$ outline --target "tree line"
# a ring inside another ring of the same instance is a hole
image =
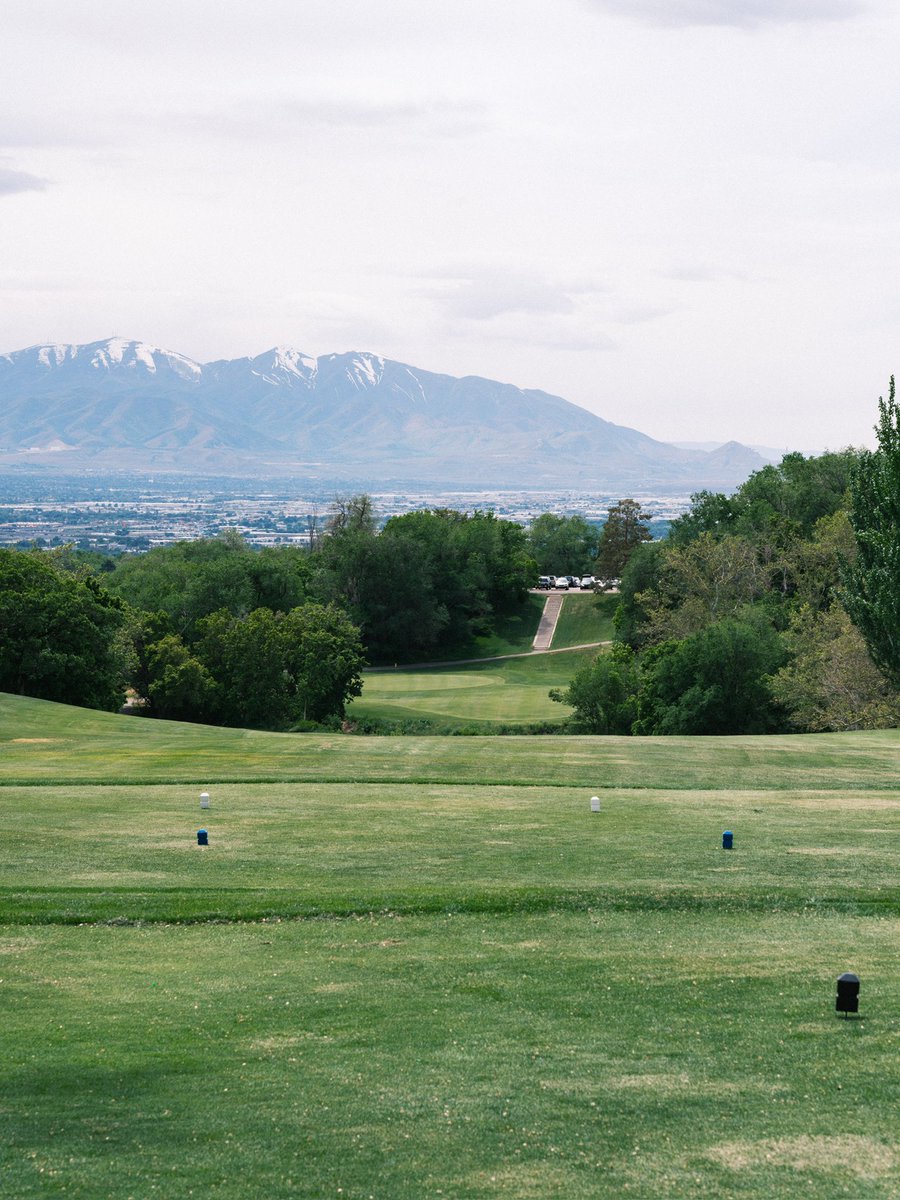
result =
[[[671,524],[667,538],[635,546],[622,573],[614,649],[582,667],[567,686],[550,694],[574,709],[573,727],[595,733],[638,734],[704,734],[830,731],[896,726],[900,721],[900,434],[893,378],[887,400],[880,399],[876,451],[848,450],[810,458],[793,453],[753,474],[732,496],[704,491],[693,496],[690,510]]]
[[[341,720],[348,700],[361,692],[361,673],[366,663],[408,660],[463,646],[491,630],[495,619],[521,606],[538,573],[523,527],[489,513],[434,509],[391,518],[380,531],[369,496],[336,500],[323,535],[311,550],[294,547],[251,548],[235,531],[112,559],[72,550],[0,550],[0,622],[5,634],[0,651],[0,689],[92,707],[118,708],[128,687],[147,715],[249,727],[294,728]]]
[[[602,529],[578,515],[541,514],[527,530],[488,511],[424,510],[393,517],[380,528],[368,495],[337,499],[314,546],[253,549],[235,531],[111,559],[73,550],[0,550],[0,689],[90,707],[117,709],[127,687],[144,711],[155,716],[250,727],[299,728],[340,721],[367,665],[460,656],[500,618],[519,610],[539,574],[592,573],[605,581],[620,580],[616,645],[579,670],[567,688],[550,693],[575,711],[567,727],[597,733],[665,734],[836,730],[896,725],[900,715],[900,436],[893,379],[888,398],[880,400],[877,451],[848,450],[809,458],[793,453],[753,474],[733,495],[700,492],[662,540],[651,541],[647,515],[633,498],[614,504]]]

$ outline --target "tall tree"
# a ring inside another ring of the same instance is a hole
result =
[[[121,705],[124,693],[125,655],[118,635],[126,620],[123,603],[108,595],[92,576],[82,580],[56,567],[52,557],[42,552],[1,549],[0,562],[0,690],[92,708],[115,709]]]
[[[893,375],[890,380],[888,400],[879,397],[879,419],[875,429],[879,447],[873,452],[863,452],[851,476],[851,521],[856,535],[857,555],[855,562],[844,562],[844,603],[853,621],[863,634],[873,660],[896,686],[900,687],[900,419]]]
[[[556,574],[572,573],[582,575],[591,571],[598,547],[598,530],[581,515],[563,516],[552,513],[543,513],[534,519],[528,532],[528,546],[541,573]]]
[[[626,498],[610,508],[607,519],[600,536],[595,572],[602,580],[620,579],[622,573],[636,547],[645,541],[650,541],[652,537],[647,521],[650,515],[637,501],[631,498]]]

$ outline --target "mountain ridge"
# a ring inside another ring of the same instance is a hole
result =
[[[765,462],[748,448],[732,441],[713,451],[683,449],[600,417],[558,395],[475,376],[458,377],[426,371],[370,352],[353,351],[315,356],[278,345],[255,356],[200,363],[181,354],[132,339],[112,338],[84,344],[40,344],[0,356],[0,465],[27,462],[97,469],[223,471],[354,479],[406,479],[415,483],[548,487],[575,485],[618,489],[732,487]]]

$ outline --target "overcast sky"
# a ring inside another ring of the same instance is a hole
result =
[[[476,374],[549,391],[664,440],[735,440],[809,451],[872,442],[877,399],[900,366],[900,9],[894,0],[255,0],[5,0],[0,51],[0,353],[42,342],[83,342],[119,334],[206,360],[257,354],[277,343],[313,354],[362,349],[452,375]]]

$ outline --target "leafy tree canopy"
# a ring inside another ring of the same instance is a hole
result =
[[[528,549],[535,561],[539,572],[543,574],[569,574],[584,575],[592,572],[598,548],[599,531],[581,515],[563,516],[551,513],[543,513],[534,519],[528,531],[527,540]]]
[[[234,615],[246,614],[258,607],[267,607],[275,611],[287,611],[308,599],[310,570],[307,553],[298,547],[274,547],[256,551],[250,548],[236,531],[231,530],[218,537],[181,542],[155,548],[143,554],[123,556],[107,579],[109,589],[126,600],[136,610],[167,613],[173,630],[191,644],[197,638],[199,621],[223,608]]]
[[[596,734],[630,734],[636,714],[640,675],[636,657],[629,647],[618,645],[610,653],[598,655],[593,661],[585,664],[575,673],[567,689],[552,689],[549,694],[553,700],[571,706],[574,710],[573,724],[580,731]]]
[[[0,562],[0,690],[92,708],[115,710],[122,704],[124,692],[125,658],[119,635],[127,620],[122,603],[107,593],[92,576],[81,579],[59,568],[51,555],[42,552],[1,549]]]
[[[892,375],[887,399],[879,398],[879,421],[875,428],[878,444],[875,452],[862,452],[852,476],[850,519],[856,535],[857,553],[855,561],[845,561],[843,601],[853,621],[863,634],[873,659],[896,687],[900,687],[900,418]]]
[[[770,679],[771,694],[787,713],[792,727],[807,732],[836,731],[887,727],[900,723],[900,695],[873,663],[862,635],[839,604],[835,603],[824,612],[805,604],[793,613],[789,628],[783,636],[789,659]]]
[[[632,731],[639,734],[731,734],[776,732],[781,726],[781,717],[767,685],[767,677],[782,664],[784,652],[776,631],[761,622],[747,623],[729,619],[715,623],[684,639],[665,642],[647,653],[643,661],[643,680],[638,702],[638,716]]]

